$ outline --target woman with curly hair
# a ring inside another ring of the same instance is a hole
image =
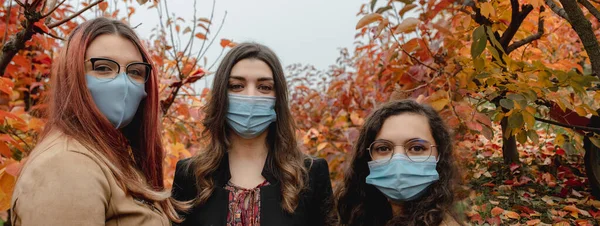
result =
[[[216,72],[209,102],[205,110],[206,116],[203,122],[209,143],[204,149],[194,157],[177,162],[172,193],[175,198],[182,201],[194,200],[194,206],[191,211],[184,214],[185,220],[181,225],[241,226],[324,225],[332,208],[332,191],[327,162],[322,159],[312,159],[299,150],[295,135],[295,125],[289,106],[287,85],[281,64],[275,53],[265,46],[254,43],[243,43],[235,47],[225,56]]]
[[[352,156],[349,169],[345,173],[343,184],[337,191],[337,211],[340,224],[352,226],[365,225],[371,226],[388,225],[459,225],[452,210],[454,202],[454,188],[457,172],[452,153],[452,143],[447,127],[434,109],[411,100],[389,102],[373,112],[366,120],[361,131]]]

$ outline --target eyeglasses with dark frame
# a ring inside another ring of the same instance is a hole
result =
[[[94,58],[87,59],[85,62],[90,62],[92,67],[86,72],[93,76],[101,78],[114,79],[120,73],[121,65],[115,61],[110,59],[104,58]],[[125,68],[126,73],[131,80],[138,83],[142,84],[146,82],[150,76],[152,67],[149,63],[141,62],[133,62],[126,65]]]
[[[380,139],[373,142],[367,149],[369,152],[369,154],[373,160],[386,159],[386,163],[390,161],[394,155],[395,147],[399,146],[403,147],[404,154],[407,156],[410,161],[415,162],[422,162],[426,161],[432,157],[433,150],[433,148],[437,146],[426,140],[420,139],[413,139],[407,140],[403,145],[397,145],[392,142],[384,139]],[[433,156],[435,159],[438,156]],[[425,158],[418,158],[420,157],[427,157]]]

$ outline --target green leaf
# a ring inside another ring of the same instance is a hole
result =
[[[516,137],[518,142],[522,144],[525,144],[527,141],[527,137],[528,139],[527,133],[524,131],[522,131],[518,133]]]
[[[510,110],[514,108],[514,102],[512,100],[506,99],[501,99],[500,101],[500,105],[505,108]]]
[[[481,55],[485,49],[487,44],[487,39],[484,26],[479,26],[479,27],[475,29],[472,36],[473,42],[471,46],[471,51],[472,59],[474,59]]]
[[[370,4],[370,8],[372,12],[373,11],[376,4],[377,0],[371,0]]]
[[[476,71],[483,71],[485,68],[485,60],[481,57],[478,57],[474,58],[474,64]],[[483,73],[478,75],[479,76],[483,74],[485,74],[487,78],[490,75],[487,73]]]
[[[496,38],[492,31],[492,29],[488,27],[487,26],[485,30],[487,34],[487,35],[491,41],[492,45],[498,49],[499,49],[503,52],[501,53],[505,53],[503,48]]]
[[[502,67],[504,67],[507,66],[503,63],[502,62],[500,55],[496,49],[492,46],[487,46],[486,48],[491,52],[494,59],[497,60],[494,62]]]
[[[538,145],[539,141],[539,137],[536,131],[534,130],[528,130],[527,133],[527,135],[532,142],[536,145]]]
[[[568,78],[569,77],[568,74],[562,71],[557,71],[556,74],[557,77],[560,83],[561,83],[565,82]]]
[[[522,128],[524,124],[524,121],[523,116],[521,112],[513,112],[508,118],[508,127],[511,128]]]
[[[377,9],[376,13],[380,13],[381,14],[386,11],[392,9],[392,6],[384,6],[386,7],[381,7]]]
[[[515,101],[521,101],[525,100],[524,96],[520,94],[516,94],[512,93],[511,94],[507,94],[507,98]]]
[[[487,78],[491,76],[491,74],[486,72],[482,72],[484,73],[477,74],[474,78],[478,79],[482,79]],[[478,58],[476,59],[480,59],[482,58]]]

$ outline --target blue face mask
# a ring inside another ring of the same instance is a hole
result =
[[[257,137],[265,131],[271,123],[276,121],[276,113],[274,109],[276,97],[247,96],[243,95],[229,94],[228,96],[229,100],[227,118],[228,125],[240,136],[246,139],[251,139]]]
[[[142,99],[146,97],[147,95],[145,91],[144,84],[137,83],[130,80],[125,73],[121,73],[113,79],[98,78],[90,75],[86,75],[87,86],[97,107],[101,112],[111,123],[116,128],[123,128],[131,122],[135,114]]]
[[[419,197],[423,194],[427,187],[439,179],[438,173],[436,169],[437,161],[435,157],[411,157],[415,162],[409,160],[407,156],[402,154],[394,154],[391,160],[377,160],[368,162],[370,173],[366,179],[366,183],[373,185],[389,199],[395,202],[411,201]]]

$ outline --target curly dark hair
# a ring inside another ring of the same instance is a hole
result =
[[[446,215],[456,216],[452,210],[455,199],[454,194],[458,173],[452,153],[453,149],[452,142],[448,128],[435,110],[429,106],[418,103],[412,100],[401,100],[387,103],[376,110],[366,119],[354,148],[349,168],[346,170],[343,182],[336,191],[336,207],[340,224],[351,226],[366,225],[370,226],[389,225],[440,225]],[[387,118],[407,113],[416,114],[427,117],[432,135],[437,145],[437,150],[439,154],[439,160],[437,164],[437,170],[439,174],[439,180],[430,185],[424,195],[414,200],[402,203],[402,211],[398,216],[393,216],[391,205],[386,197],[374,186],[366,183],[366,178],[369,174],[368,162],[372,160],[367,150],[369,146],[375,139]]]

